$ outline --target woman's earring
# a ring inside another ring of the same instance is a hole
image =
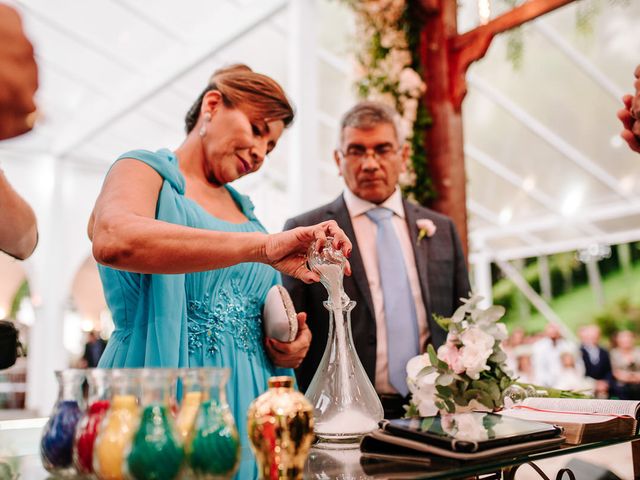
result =
[[[199,131],[199,135],[202,139],[205,136],[206,132],[206,127],[205,123],[203,123]],[[204,115],[204,120],[205,122],[209,122],[211,119],[211,113],[209,112],[205,112]]]

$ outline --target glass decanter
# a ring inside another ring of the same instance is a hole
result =
[[[171,480],[178,477],[184,457],[184,451],[180,438],[175,429],[170,404],[170,393],[173,389],[176,377],[175,369],[152,368],[143,370],[142,376],[143,392],[143,406],[138,427],[131,441],[131,446],[126,459],[126,470],[130,478],[137,480],[154,480],[158,479]]]
[[[240,457],[240,442],[234,419],[226,399],[226,386],[231,372],[226,368],[204,368],[199,370],[203,395],[193,429],[186,446],[188,457],[187,463],[192,472],[199,478],[206,479],[228,478],[237,468]]]
[[[93,451],[100,424],[106,413],[110,404],[109,398],[110,393],[109,388],[109,370],[103,369],[92,369],[87,372],[87,378],[89,390],[88,399],[88,406],[86,412],[77,425],[73,450],[73,459],[77,472],[82,475],[93,473]]]
[[[98,435],[95,441],[93,451],[93,466],[96,477],[101,480],[121,480],[125,478],[123,467],[125,452],[128,449],[139,420],[140,380],[142,369],[114,369],[109,371],[109,379],[111,394],[110,406],[105,415],[100,425]]]
[[[85,371],[78,369],[69,369],[61,371],[56,371],[55,375],[59,385],[58,398],[51,415],[44,429],[40,444],[41,458],[44,468],[59,477],[66,476],[73,476],[75,472],[72,455],[75,431],[78,423],[82,416],[83,402],[82,385],[85,379]]]
[[[357,303],[349,300],[343,289],[342,280],[346,260],[340,251],[333,249],[332,239],[328,238],[321,251],[314,244],[309,251],[309,267],[320,274],[321,281],[329,293],[329,300],[323,304],[330,311],[328,341],[321,362],[305,394],[314,407],[314,430],[320,442],[319,446],[330,448],[332,444],[338,444],[336,448],[344,448],[344,444],[351,444],[355,448],[363,435],[376,429],[384,415],[381,402],[359,359],[353,343],[350,313]]]

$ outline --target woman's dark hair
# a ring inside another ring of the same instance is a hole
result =
[[[286,127],[290,125],[295,115],[283,89],[276,81],[265,75],[254,72],[246,65],[237,64],[216,71],[212,76],[209,83],[189,110],[185,118],[185,127],[186,133],[191,132],[197,123],[199,117],[203,99],[207,92],[215,90],[220,92],[224,105],[229,108],[243,108],[250,117],[263,120],[282,120]]]

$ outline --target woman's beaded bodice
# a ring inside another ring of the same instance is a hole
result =
[[[207,292],[201,299],[190,299],[187,293],[188,302],[187,306],[189,354],[193,353],[203,348],[209,356],[214,354],[224,347],[229,347],[228,342],[233,342],[235,347],[250,354],[254,354],[261,349],[263,339],[261,311],[263,302],[258,296],[242,291],[239,279],[233,278],[227,286],[219,290],[217,296],[213,300]]]

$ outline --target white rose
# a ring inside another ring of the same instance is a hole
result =
[[[429,358],[429,355],[425,353],[414,357],[409,360],[406,366],[406,371],[408,379],[416,379],[420,371],[424,368],[431,365]]]
[[[408,94],[413,97],[417,97],[421,92],[423,88],[424,84],[421,77],[416,71],[411,68],[407,67],[402,70],[399,75],[399,81],[398,88],[399,92]]]
[[[477,442],[489,439],[488,438],[488,432],[484,426],[483,421],[485,415],[475,415],[471,413],[455,414],[456,432],[454,436],[457,440]]]
[[[460,349],[461,357],[461,362],[465,369],[465,373],[472,379],[478,379],[480,372],[490,369],[487,365],[487,359],[491,356],[493,351],[492,348],[485,348],[481,345],[468,345],[463,347]]]
[[[438,410],[435,404],[435,381],[438,375],[437,371],[429,374],[418,377],[419,372],[425,367],[431,365],[428,354],[424,354],[411,358],[406,366],[407,378],[407,384],[412,396],[412,402],[417,406],[420,416],[431,416],[436,414]]]
[[[494,337],[476,326],[472,326],[461,333],[460,338],[461,341],[464,346],[472,346],[476,347],[480,349],[493,349],[495,341]]]

